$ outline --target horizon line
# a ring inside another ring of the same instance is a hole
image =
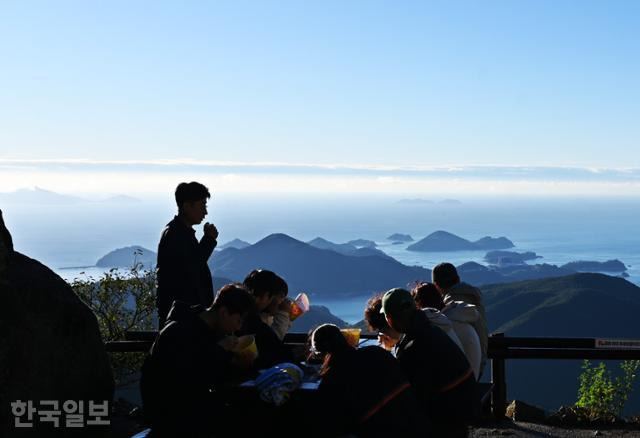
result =
[[[525,171],[548,170],[564,170],[583,171],[595,174],[608,172],[631,173],[640,172],[640,167],[636,166],[621,167],[609,166],[596,166],[569,164],[537,164],[533,165],[523,164],[443,164],[436,165],[418,164],[387,164],[365,163],[315,163],[272,161],[243,161],[203,160],[192,158],[158,159],[137,159],[127,160],[76,158],[48,158],[36,159],[0,158],[0,166],[14,166],[19,167],[37,165],[74,165],[136,166],[134,165],[163,167],[182,166],[222,168],[281,168],[331,170],[380,171],[405,171],[422,172],[436,171],[461,172],[467,170],[518,170]]]

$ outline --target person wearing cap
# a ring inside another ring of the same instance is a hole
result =
[[[450,263],[440,263],[433,268],[432,273],[432,280],[442,296],[445,306],[449,306],[456,302],[462,302],[474,305],[481,316],[471,323],[479,338],[481,349],[481,359],[478,380],[482,374],[487,360],[488,340],[488,333],[485,310],[481,291],[477,288],[461,281],[457,271],[454,265]]]
[[[473,371],[463,352],[442,330],[430,323],[426,315],[417,306],[410,292],[400,288],[388,290],[383,296],[381,310],[391,328],[402,335],[395,349],[396,356],[415,391],[422,409],[433,425],[434,436],[451,437],[468,437],[468,425],[475,417],[479,410],[479,406],[476,395],[476,382]]]

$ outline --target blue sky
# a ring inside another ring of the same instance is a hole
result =
[[[0,160],[82,159],[99,161],[184,159],[222,162],[365,166],[565,166],[592,168],[640,168],[640,1],[553,1],[289,2],[7,2],[0,7]]]

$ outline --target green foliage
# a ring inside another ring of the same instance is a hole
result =
[[[624,407],[632,390],[637,371],[640,365],[640,360],[629,360],[621,362],[620,367],[621,375],[614,377],[603,361],[596,366],[592,366],[589,360],[585,360],[582,367],[583,371],[579,378],[580,384],[576,406],[588,409],[592,417],[601,417],[611,415],[621,416]]]
[[[97,280],[91,277],[79,278],[74,279],[71,285],[76,294],[92,309],[97,318],[101,335],[104,342],[111,341],[124,340],[125,332],[132,330],[151,330],[153,326],[152,316],[155,309],[156,271],[144,270],[142,264],[134,261],[134,265],[130,268],[123,272],[116,268],[110,270]],[[131,383],[135,380],[135,374],[140,370],[145,354],[117,353],[109,353],[111,363],[117,385],[122,386]]]

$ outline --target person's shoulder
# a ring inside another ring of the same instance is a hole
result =
[[[184,345],[184,341],[187,336],[186,331],[185,323],[181,321],[169,321],[160,332],[153,345],[152,350],[160,354],[167,350],[171,350]]]
[[[184,241],[190,237],[184,224],[180,223],[178,219],[174,218],[173,220],[168,223],[162,231],[160,240],[159,247],[168,246],[174,245]]]

